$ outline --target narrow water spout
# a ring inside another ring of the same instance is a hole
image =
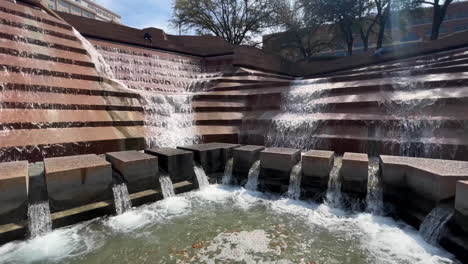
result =
[[[290,180],[288,190],[288,197],[296,200],[300,198],[301,193],[301,189],[302,169],[302,163],[300,162],[294,166],[291,172],[290,176]]]
[[[209,181],[207,176],[202,166],[198,164],[197,163],[194,167],[194,171],[196,176],[199,187],[199,189],[202,189],[207,187],[208,185],[209,187]]]
[[[223,177],[222,179],[222,183],[226,185],[228,185],[232,183],[232,179],[233,165],[233,158],[230,158],[226,164]]]
[[[435,208],[429,213],[421,224],[419,232],[424,239],[429,243],[433,245],[437,245],[444,230],[445,226],[450,220],[454,216],[454,212],[453,208],[441,206]]]
[[[369,158],[368,179],[367,194],[366,199],[367,207],[367,211],[373,214],[382,215],[384,210],[383,197],[383,193],[382,186],[380,180],[380,174],[379,159],[375,157]]]
[[[335,156],[334,160],[334,164],[329,176],[328,188],[326,194],[326,198],[325,203],[331,207],[338,208],[342,207],[343,205],[342,193],[341,188],[342,184],[340,176],[340,173],[342,165],[342,156]]]
[[[42,201],[34,203],[28,205],[28,218],[29,234],[30,238],[34,238],[45,234],[52,231],[52,224],[50,208],[48,201]]]
[[[167,198],[175,196],[175,193],[172,181],[169,175],[165,173],[162,173],[159,178],[159,183],[160,181],[161,188],[164,198]]]
[[[256,191],[258,186],[258,180],[260,172],[260,160],[258,160],[254,162],[249,170],[248,176],[248,180],[245,186],[245,188],[249,190]]]
[[[116,212],[119,215],[124,213],[131,209],[132,206],[127,187],[125,183],[120,183],[122,184],[115,184],[112,188],[114,197],[114,201]]]

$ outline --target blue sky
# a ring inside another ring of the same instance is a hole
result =
[[[131,27],[140,28],[154,27],[163,29],[168,33],[176,33],[176,31],[170,27],[168,21],[171,17],[173,0],[96,0],[96,2],[122,16],[122,23]]]

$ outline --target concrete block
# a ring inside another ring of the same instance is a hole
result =
[[[266,148],[262,146],[248,145],[234,149],[233,156],[234,160],[233,175],[236,178],[237,182],[242,183],[246,181],[248,176],[249,171],[252,166],[254,162],[260,159],[260,152]]]
[[[259,190],[279,193],[283,193],[287,190],[289,183],[290,173],[294,165],[301,161],[301,151],[297,149],[279,148],[268,148],[260,152],[261,170],[260,168],[259,183]]]
[[[455,216],[455,220],[458,226],[459,226],[466,232],[468,232],[468,181],[458,181],[456,187],[456,188],[455,210],[456,210]]]
[[[73,156],[53,158],[48,158],[44,160],[47,189],[52,211],[57,211],[85,205],[91,203],[104,200],[111,199],[112,195],[111,187],[112,183],[112,169],[110,163],[96,155],[81,155],[77,156]]]
[[[199,144],[195,145],[181,146],[177,147],[178,149],[190,151],[194,152],[194,161],[199,164],[203,167],[207,175],[215,173],[223,173],[225,165],[227,161],[232,155],[233,149],[241,146],[237,144],[217,143],[209,143],[207,144]]]
[[[28,177],[28,161],[17,161],[15,162],[0,163],[0,223],[3,224],[9,223],[26,218],[28,195],[29,180]]]
[[[158,187],[158,157],[136,151],[124,151],[122,152],[114,152],[106,154],[106,160],[111,163],[113,169],[121,174],[124,178],[127,184],[128,189],[130,193],[133,193]]]
[[[193,167],[194,163],[193,158],[193,152],[178,149],[168,148],[156,148],[152,149],[145,150],[145,153],[158,157],[159,169],[169,174],[173,182],[192,181],[194,176],[194,172]]]
[[[368,173],[369,160],[367,154],[355,153],[345,153],[343,157],[342,163],[341,174],[343,180],[342,189],[345,192],[353,194],[361,198],[366,196],[367,191]]]
[[[310,197],[314,197],[317,193],[322,192],[326,190],[328,186],[329,176],[331,170],[333,166],[334,157],[335,153],[332,151],[312,150],[302,155],[302,167],[303,175],[301,183],[302,188],[305,192],[305,196]]]

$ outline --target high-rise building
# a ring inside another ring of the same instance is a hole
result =
[[[45,0],[46,5],[51,9],[57,11],[73,14],[98,20],[117,23],[121,24],[121,16],[110,10],[103,7],[92,0]]]

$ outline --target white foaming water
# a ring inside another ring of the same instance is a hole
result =
[[[112,187],[114,197],[114,201],[116,212],[119,215],[124,213],[131,209],[132,206],[127,187],[125,183],[120,183],[122,184],[117,184]]]
[[[227,163],[226,163],[224,172],[223,176],[222,181],[223,184],[228,185],[232,183],[232,179],[233,165],[233,158],[230,158]]]
[[[300,162],[294,166],[290,174],[290,180],[288,188],[288,197],[292,199],[299,199],[301,194],[301,189],[302,169],[302,163]]]
[[[164,198],[167,198],[175,196],[175,194],[173,184],[171,179],[169,175],[164,173],[160,175],[159,180]]]
[[[423,238],[429,243],[433,245],[437,245],[444,230],[445,226],[450,220],[453,216],[454,212],[452,208],[440,206],[435,208],[429,213],[421,224],[420,229],[420,233]]]
[[[253,163],[251,168],[249,170],[248,176],[248,180],[245,186],[245,188],[249,190],[256,191],[258,187],[258,180],[260,172],[260,160],[258,160]]]
[[[330,173],[328,186],[326,194],[326,198],[325,202],[328,206],[336,208],[341,208],[343,204],[342,202],[343,200],[341,188],[341,183],[340,172],[342,165],[342,156],[335,156],[334,160],[334,164],[332,169]]]
[[[367,211],[374,214],[379,215],[383,214],[384,209],[383,198],[383,192],[379,177],[380,177],[379,159],[374,157],[369,159],[368,178],[367,194],[366,199],[367,207]]]
[[[30,238],[34,238],[39,236],[44,235],[52,231],[52,225],[50,207],[48,201],[44,201],[37,203],[29,204],[28,209],[28,222],[29,234]]]
[[[209,186],[209,181],[207,176],[202,166],[197,164],[194,167],[194,171],[196,176],[199,187],[199,189],[202,189],[208,186]]]

